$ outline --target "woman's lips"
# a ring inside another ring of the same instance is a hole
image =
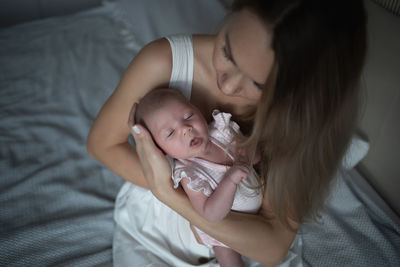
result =
[[[203,142],[201,138],[198,138],[196,137],[192,139],[190,143],[190,147],[192,148],[196,148],[200,146]]]

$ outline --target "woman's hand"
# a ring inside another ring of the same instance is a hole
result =
[[[156,147],[150,134],[143,126],[136,124],[134,118],[137,105],[135,102],[131,110],[129,118],[128,125],[135,140],[137,153],[139,157],[144,176],[150,189],[157,198],[159,198],[163,192],[167,192],[173,188],[171,177],[172,172],[171,167],[167,158],[158,147]]]

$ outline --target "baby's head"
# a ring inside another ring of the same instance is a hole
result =
[[[194,106],[181,94],[176,90],[165,88],[152,90],[142,98],[137,108],[135,116],[135,121],[143,125],[148,129],[157,145],[167,154],[174,158],[184,159],[194,157],[202,156],[209,141],[209,137],[207,123],[200,111]]]

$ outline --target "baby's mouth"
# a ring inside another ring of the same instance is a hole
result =
[[[192,139],[190,143],[190,147],[193,148],[200,146],[202,143],[202,139],[197,137],[196,137]]]

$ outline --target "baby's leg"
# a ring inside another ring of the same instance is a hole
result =
[[[216,257],[221,267],[243,267],[244,265],[240,254],[230,248],[218,246],[214,246],[213,249],[216,255]]]

